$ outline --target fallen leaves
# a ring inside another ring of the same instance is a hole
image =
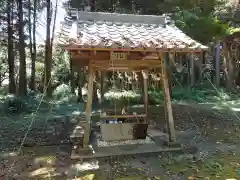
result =
[[[136,168],[139,170],[137,171],[142,171],[144,170],[140,168]]]

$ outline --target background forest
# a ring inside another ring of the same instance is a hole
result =
[[[50,0],[43,1],[39,0],[23,0],[19,1],[9,0],[0,2],[0,20],[1,24],[0,31],[1,44],[0,49],[0,57],[1,61],[0,72],[0,81],[1,91],[6,93],[15,94],[19,96],[26,96],[29,89],[34,91],[38,90],[43,93],[44,86],[49,98],[57,87],[63,83],[68,84],[72,79],[72,92],[78,81],[79,76],[73,77],[69,63],[69,55],[60,48],[56,42],[57,35],[55,31],[56,15],[59,6],[62,5],[62,2],[56,0],[54,5]],[[168,14],[179,28],[188,35],[206,45],[212,46],[239,27],[240,17],[239,2],[232,0],[225,1],[221,0],[211,0],[207,1],[201,0],[179,0],[175,1],[167,0],[152,0],[148,1],[140,0],[107,0],[76,1],[65,1],[63,4],[66,9],[70,7],[77,8],[80,10],[88,9],[94,11],[131,13],[144,14],[152,14],[157,15]],[[39,14],[46,9],[46,31],[45,44],[36,43],[36,29],[43,23],[39,21]],[[81,86],[84,86],[84,77],[83,78]],[[83,71],[81,76],[85,76]]]
[[[175,25],[192,38],[210,47],[208,52],[192,55],[197,59],[202,58],[204,62],[201,67],[202,71],[193,84],[187,65],[180,73],[176,63],[168,67],[173,69],[169,78],[176,130],[180,132],[188,131],[187,137],[198,146],[201,152],[201,161],[178,158],[174,159],[172,155],[155,158],[152,167],[157,166],[156,173],[161,171],[168,180],[170,172],[179,177],[183,174],[189,177],[183,179],[225,179],[240,176],[239,152],[228,153],[226,149],[239,151],[240,139],[239,112],[240,62],[240,0],[234,0],[53,0],[0,0],[0,136],[0,180],[5,174],[8,178],[11,174],[19,179],[17,175],[24,175],[23,179],[31,179],[30,175],[39,179],[45,179],[50,173],[50,179],[53,172],[46,168],[37,172],[35,165],[41,161],[46,161],[45,165],[53,167],[60,156],[64,163],[60,162],[60,166],[70,166],[69,154],[62,150],[59,146],[69,144],[69,137],[77,123],[73,117],[78,117],[84,112],[84,101],[86,97],[87,70],[83,68],[80,72],[74,72],[71,64],[69,52],[63,50],[57,42],[59,35],[56,23],[60,6],[66,10],[66,17],[70,15],[68,8],[75,8],[79,10],[109,12],[158,15],[166,14],[174,21]],[[139,96],[134,96],[134,90],[138,90],[133,82],[139,81],[134,75],[116,72],[116,74],[107,74],[106,83],[109,88],[113,83],[113,79],[117,83],[121,81],[125,82],[118,87],[129,91],[127,101],[134,104],[143,102]],[[163,104],[163,93],[161,88],[154,80],[155,76],[153,72],[150,79],[149,94],[149,104]],[[100,74],[96,72],[94,86],[94,106],[98,107],[98,96],[106,92],[101,92],[102,82]],[[221,66],[220,71],[221,80],[217,83],[216,72],[216,46],[223,47],[220,53]],[[149,108],[156,121],[163,122],[162,117],[165,110],[158,105],[158,110]],[[149,179],[144,174],[143,169],[134,166],[134,173],[139,175],[134,179]],[[113,177],[122,176],[116,173],[122,172],[121,167],[113,164]],[[189,62],[189,54],[180,55],[176,52],[175,60],[184,59]],[[39,35],[37,31],[41,27],[45,27],[43,41],[39,41]],[[55,149],[51,150],[51,156],[46,153],[45,145],[49,147],[53,145]],[[34,157],[38,153],[42,155],[36,164]],[[40,17],[43,12],[47,13],[43,22]],[[36,170],[29,174],[22,173],[23,169],[27,171]],[[17,156],[24,151],[26,156]],[[152,179],[161,179],[154,174]],[[67,180],[63,172],[60,177]],[[97,175],[98,180],[105,179]],[[223,46],[227,42],[231,46]],[[216,105],[220,110],[213,109]],[[62,154],[57,153],[60,148]],[[141,87],[140,81],[137,88]],[[122,174],[128,174],[125,170]],[[9,153],[13,151],[18,154]],[[140,164],[146,160],[141,160]]]

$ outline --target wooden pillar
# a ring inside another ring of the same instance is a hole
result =
[[[165,111],[167,115],[166,120],[167,118],[167,125],[169,137],[169,142],[174,142],[176,140],[176,136],[174,124],[172,108],[170,93],[169,89],[169,85],[167,73],[167,65],[165,59],[165,57],[163,53],[159,53],[160,57],[163,62],[162,71],[162,77],[164,93],[165,109]]]
[[[146,71],[142,71],[143,80],[143,84],[144,96],[144,106],[146,115],[148,118],[148,72]]]
[[[216,76],[215,83],[215,84],[218,88],[220,85],[220,42],[218,42],[216,46],[215,55],[215,59],[216,57],[215,61],[216,65],[215,63],[216,70],[216,73],[215,78]]]
[[[85,112],[85,120],[87,123],[84,130],[85,131],[84,133],[83,148],[86,148],[88,146],[90,133],[91,131],[91,121],[92,109],[93,93],[93,86],[94,76],[94,72],[92,67],[90,63],[88,69],[88,89],[87,100]]]
[[[78,102],[83,102],[82,89],[84,82],[84,68],[81,68],[78,72],[78,79],[77,77],[78,83],[77,82],[78,86],[78,95],[77,93],[78,98]]]
[[[195,62],[193,54],[192,55],[191,53],[189,62],[190,64],[190,85],[193,86],[195,85]]]
[[[172,98],[172,63],[170,58],[171,58],[169,53],[167,53],[169,52],[165,53],[165,58],[167,74],[169,85],[170,98],[171,96]]]
[[[101,80],[100,85],[100,96],[101,96],[100,100],[100,104],[104,103],[103,102],[105,89],[105,82],[106,76],[106,72],[100,72],[101,76],[100,77]]]
[[[73,64],[72,53],[70,53],[70,79],[71,83],[70,81],[71,87],[71,92],[75,94],[75,90],[76,86],[74,75]]]

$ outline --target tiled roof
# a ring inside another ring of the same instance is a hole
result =
[[[75,16],[73,13],[70,18],[65,18],[65,20],[62,24],[62,30],[58,38],[58,42],[63,45],[67,46],[72,45],[86,48],[90,47],[103,48],[123,48],[156,49],[171,49],[175,48],[182,49],[186,48],[191,49],[206,49],[207,47],[197,42],[186,35],[179,29],[175,26],[167,22],[167,18],[163,16],[138,15],[122,14],[111,13],[89,12],[75,12]]]

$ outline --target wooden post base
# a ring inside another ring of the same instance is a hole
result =
[[[75,159],[73,158],[86,155],[93,155],[94,154],[94,150],[93,150],[92,146],[88,146],[84,148],[83,147],[79,147],[73,148],[71,156],[71,158]]]

